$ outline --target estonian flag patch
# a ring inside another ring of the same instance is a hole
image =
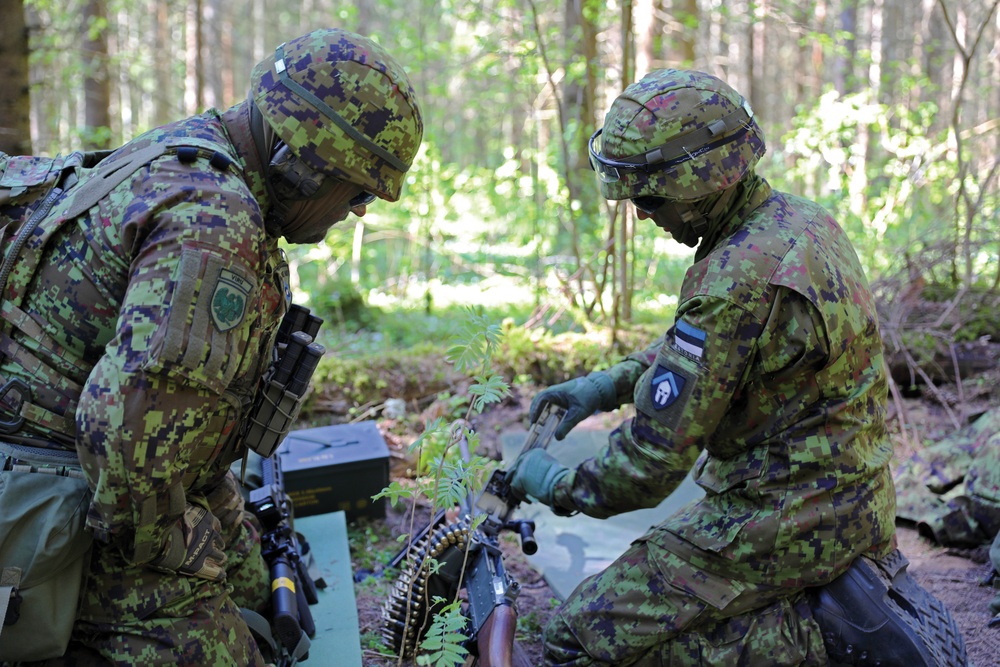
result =
[[[675,347],[699,359],[703,357],[705,348],[706,332],[692,326],[681,320],[677,320],[674,330],[674,343]]]

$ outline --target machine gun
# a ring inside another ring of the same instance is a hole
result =
[[[441,607],[433,602],[435,598],[454,599],[460,589],[465,591],[466,647],[482,667],[510,667],[526,663],[514,643],[517,615],[514,604],[521,586],[506,570],[498,539],[502,530],[512,531],[519,535],[523,552],[530,555],[537,551],[533,521],[511,519],[514,512],[526,498],[518,497],[509,484],[506,471],[496,469],[474,501],[471,496],[461,507],[461,517],[451,521],[443,510],[417,533],[390,563],[390,567],[404,567],[382,611],[382,635],[386,644],[405,657],[411,657],[429,625],[431,617]],[[566,410],[548,403],[536,423],[532,424],[519,456],[532,449],[547,446]],[[461,441],[463,457],[468,461],[468,448],[463,437]],[[473,516],[483,518],[474,527]]]
[[[263,528],[261,537],[262,555],[269,568],[271,583],[271,624],[279,644],[271,648],[282,655],[278,665],[293,665],[308,658],[310,639],[315,637],[316,629],[309,605],[318,603],[317,587],[307,569],[304,558],[307,552],[294,529],[291,500],[285,491],[279,462],[275,455],[262,460],[262,487],[250,491],[247,508],[258,518]]]

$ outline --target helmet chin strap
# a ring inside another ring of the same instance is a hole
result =
[[[264,220],[265,230],[269,235],[277,237],[282,235],[284,225],[290,211],[289,206],[278,197],[272,185],[269,173],[272,148],[265,136],[265,122],[261,113],[255,102],[250,97],[249,101],[250,115],[250,128],[253,141],[257,151],[259,160],[264,170],[264,183],[270,202],[270,206]]]

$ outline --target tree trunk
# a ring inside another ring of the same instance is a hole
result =
[[[700,25],[701,19],[697,0],[671,0],[670,15],[672,19],[670,25],[670,38],[668,42],[670,49],[667,56],[671,66],[679,68],[688,68],[693,66],[696,58],[696,45],[698,34],[698,29],[690,27]]]
[[[29,73],[28,56],[29,50],[23,2],[19,0],[9,0],[0,3],[0,83],[0,150],[13,155],[31,155]]]
[[[630,249],[632,233],[630,222],[630,205],[626,202],[620,202],[615,206],[611,224],[610,235],[614,240],[611,250],[614,271],[612,281],[614,287],[612,299],[614,332],[620,323],[630,321],[632,316],[632,295],[634,287],[632,273],[630,269]],[[639,62],[638,47],[634,53],[631,48],[633,42],[632,35],[635,28],[631,2],[625,2],[622,6],[622,40],[623,46],[622,89],[639,76]],[[632,56],[636,56],[634,68],[627,66],[632,60]]]
[[[858,85],[857,78],[855,72],[857,49],[856,31],[857,27],[858,0],[845,0],[839,16],[839,28],[846,37],[844,47],[845,54],[836,59],[833,69],[833,81],[838,92],[842,95],[855,91]]]
[[[110,75],[108,66],[107,13],[104,0],[87,0],[83,12],[83,22],[82,47],[85,59],[83,88],[84,96],[84,127],[82,134],[83,149],[106,149],[111,147],[111,120],[110,116],[111,98]]]
[[[202,0],[189,0],[186,16],[185,42],[186,64],[185,97],[185,114],[192,115],[204,109],[204,78],[202,52]]]
[[[635,0],[634,13],[636,47],[635,48],[635,72],[634,76],[636,80],[640,79],[653,68],[654,51],[654,43],[657,25],[655,14],[654,0]]]

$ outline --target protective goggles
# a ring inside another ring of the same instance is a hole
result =
[[[748,102],[744,99],[739,107],[727,115],[703,127],[677,137],[642,154],[616,160],[603,157],[595,147],[595,143],[603,131],[603,127],[595,130],[588,143],[590,165],[598,175],[602,182],[611,183],[619,180],[628,173],[641,172],[647,174],[666,170],[705,154],[728,143],[737,141],[743,137],[749,128],[753,117],[753,112]],[[698,146],[691,150],[686,146]]]
[[[666,203],[667,199],[663,197],[653,196],[632,197],[631,200],[636,209],[648,215],[652,215],[661,207]]]
[[[376,195],[365,191],[351,199],[349,202],[349,207],[353,209],[362,206],[366,206],[372,203],[376,199]]]

